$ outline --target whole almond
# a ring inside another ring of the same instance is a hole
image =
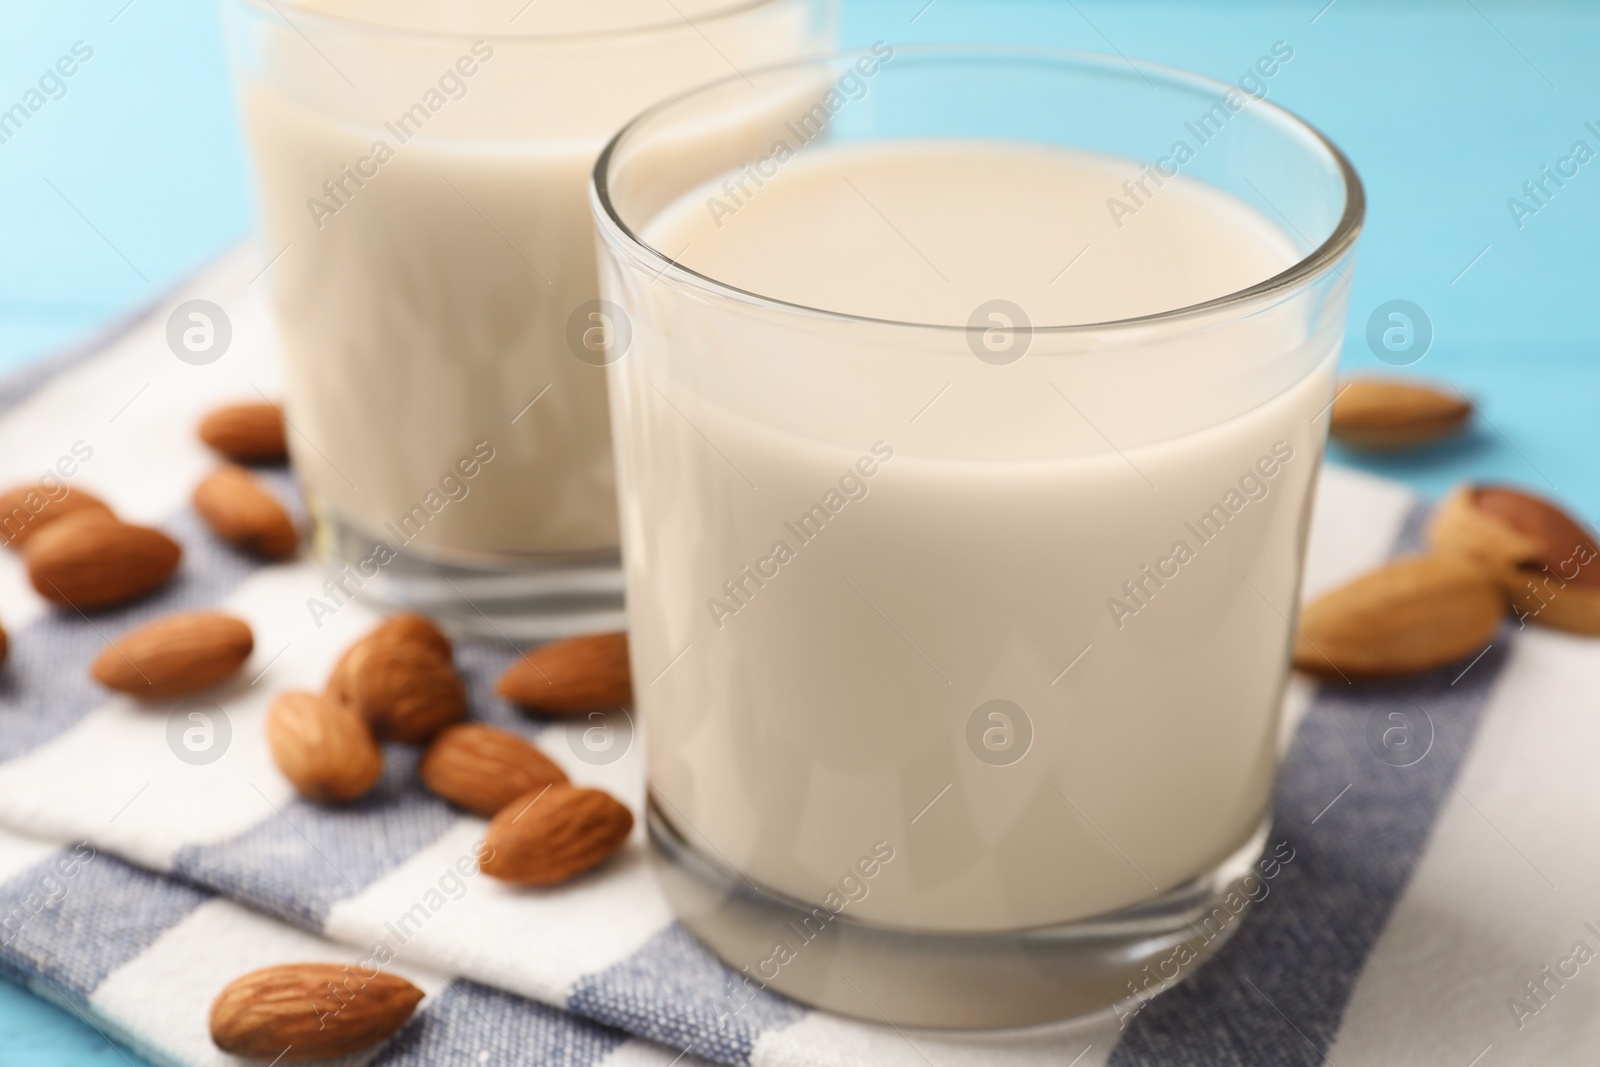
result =
[[[250,626],[240,619],[220,613],[198,612],[173,615],[152,622],[123,635],[100,654],[91,667],[91,676],[106,687],[138,697],[156,699],[179,696],[205,689],[234,674],[249,656],[254,646]]]
[[[104,502],[86,491],[62,489],[62,495],[52,498],[38,482],[13,487],[0,494],[0,540],[13,548],[22,549],[31,537],[55,521],[73,513],[93,512],[112,518],[114,513]]]
[[[177,568],[182,554],[181,546],[158,530],[124,523],[93,510],[71,514],[52,523],[30,539],[25,555],[31,584],[45,599],[82,609],[105,607],[135,598],[163,584]]]
[[[0,666],[4,666],[9,650],[9,639],[6,631],[3,626],[0,626]]]
[[[210,1038],[220,1050],[234,1055],[277,1062],[299,1062],[347,1055],[370,1047],[394,1034],[409,1020],[425,994],[401,977],[355,964],[297,963],[263,968],[240,977],[224,987],[213,1002],[209,1017]]]
[[[630,810],[604,791],[565,784],[552,784],[512,800],[493,817],[487,830],[479,869],[494,878],[523,885],[553,885],[569,879],[602,863],[625,842],[634,824]]]
[[[431,645],[390,635],[371,634],[347,651],[336,666],[328,684],[329,697],[358,710],[379,737],[405,743],[425,743],[443,729],[466,718],[466,691],[452,664]]]
[[[315,693],[291,691],[280,694],[269,711],[265,730],[276,765],[301,795],[315,801],[336,803],[356,799],[369,791],[382,776],[383,756],[365,721],[354,709]]]
[[[230,405],[213,410],[201,421],[198,432],[203,442],[229,459],[243,463],[282,463],[287,457],[285,425],[281,410],[276,404],[261,402],[248,402]]]
[[[1365,575],[1319,598],[1302,610],[1293,658],[1296,667],[1314,674],[1354,679],[1385,677],[1430,670],[1478,653],[1489,643],[1506,611],[1506,598],[1498,584],[1480,567],[1455,557],[1423,556],[1399,560]]]
[[[1520,619],[1572,632],[1600,635],[1600,546],[1586,529],[1556,504],[1521,490],[1497,485],[1459,489],[1439,507],[1428,533],[1435,550],[1477,560],[1500,582],[1510,597]]]
[[[548,785],[568,782],[566,774],[534,745],[508,731],[477,723],[465,723],[448,728],[432,741],[418,766],[421,780],[430,791],[463,809],[489,818],[513,800]]]
[[[1353,379],[1345,384],[1334,403],[1330,429],[1332,436],[1353,447],[1371,450],[1391,450],[1409,448],[1436,441],[1459,431],[1470,420],[1472,405],[1462,398],[1425,385],[1386,378]]]
[[[298,534],[287,511],[257,477],[240,466],[229,464],[216,470],[201,481],[193,493],[193,502],[200,515],[219,537],[240,549],[266,560],[286,559],[294,555],[298,544]]]
[[[574,715],[626,705],[633,700],[626,633],[616,632],[576,637],[548,644],[524,654],[503,673],[497,685],[498,694],[520,705],[549,714]]]

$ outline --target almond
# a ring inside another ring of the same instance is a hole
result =
[[[337,663],[328,683],[328,696],[358,710],[380,737],[406,743],[426,742],[443,729],[465,718],[466,691],[450,660],[447,641],[427,621],[411,616],[382,625],[350,648]]]
[[[298,534],[288,513],[275,497],[256,476],[239,466],[230,464],[220,468],[202,480],[193,493],[193,502],[200,515],[217,535],[237,548],[267,560],[285,559],[295,555],[298,543]]]
[[[1531,620],[1557,629],[1588,634],[1600,634],[1600,547],[1588,531],[1556,504],[1520,490],[1502,486],[1466,487],[1457,491],[1440,506],[1429,528],[1429,539],[1437,551],[1471,558],[1486,568],[1504,587],[1522,620]]]
[[[494,878],[523,885],[550,885],[563,882],[602,863],[626,841],[634,821],[629,809],[603,791],[560,783],[546,786],[512,800],[495,815],[488,826],[479,869]]]
[[[84,510],[53,522],[29,540],[26,556],[29,577],[35,589],[48,600],[82,609],[100,608],[129,600],[162,585],[176,571],[182,552],[180,545],[156,529],[123,523],[98,511]]]
[[[265,732],[277,767],[302,795],[313,801],[338,803],[355,799],[369,791],[382,776],[383,757],[365,721],[355,710],[318,694],[291,690],[279,695],[268,713]]]
[[[53,522],[70,514],[89,511],[113,518],[113,512],[103,501],[83,490],[70,490],[58,486],[61,495],[52,498],[40,483],[35,482],[14,487],[0,494],[0,541],[21,550],[32,536]]]
[[[1482,650],[1490,642],[1506,610],[1505,595],[1495,581],[1480,567],[1455,557],[1425,556],[1399,560],[1367,574],[1317,599],[1302,611],[1293,656],[1295,666],[1313,674],[1351,678],[1375,678],[1419,672],[1447,665]]]
[[[518,797],[550,785],[568,782],[566,774],[534,745],[509,731],[475,723],[466,723],[447,728],[431,743],[420,762],[419,773],[423,784],[436,795],[469,811],[489,818]]]
[[[3,666],[8,655],[9,649],[9,638],[3,626],[0,626],[0,666]]]
[[[321,963],[296,963],[263,968],[240,977],[224,987],[212,1004],[209,1019],[211,1039],[220,1050],[234,1055],[282,1063],[331,1058],[361,1051],[393,1035],[409,1020],[425,994],[406,979],[381,971],[369,974],[364,966]]]
[[[633,701],[626,633],[616,632],[582,636],[551,643],[526,653],[506,670],[497,684],[498,694],[524,707],[555,715],[574,715],[626,705]]]
[[[1460,430],[1470,418],[1473,406],[1464,399],[1422,384],[1382,378],[1351,380],[1344,386],[1334,403],[1330,429],[1332,436],[1353,447],[1371,450],[1388,450],[1408,448],[1439,440]]]
[[[276,404],[248,402],[225,406],[214,410],[203,419],[198,430],[201,441],[228,458],[240,463],[278,463],[287,459],[285,424],[281,410]]]
[[[241,619],[220,613],[198,612],[173,615],[150,623],[123,635],[100,654],[91,667],[91,676],[106,687],[138,697],[157,699],[179,696],[205,689],[234,674],[249,656],[254,646],[251,628]]]

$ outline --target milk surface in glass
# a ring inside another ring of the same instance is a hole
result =
[[[715,318],[660,285],[630,287],[639,308],[631,379],[614,382],[635,677],[659,810],[702,850],[783,897],[820,902],[879,840],[896,850],[849,913],[856,920],[918,930],[983,931],[1045,926],[1126,908],[1217,866],[1263,826],[1275,772],[1277,725],[1309,505],[1334,374],[1333,338],[1310,332],[1301,308],[1272,307],[1213,336],[1200,321],[1149,330],[1147,349],[1055,358],[1042,336],[1014,363],[916,350],[865,323],[862,343],[832,350],[724,307]],[[1109,322],[1193,305],[1248,288],[1292,266],[1306,251],[1262,214],[1207,184],[1173,177],[1118,227],[1106,206],[1135,165],[1111,157],[1000,142],[908,141],[810,148],[734,205],[715,180],[659,212],[640,237],[694,271],[750,294],[865,318],[960,327],[997,297],[1020,307],[1035,326]],[[983,375],[1012,375],[1027,387],[995,393]],[[1205,413],[1231,404],[1239,413],[1217,422]]]

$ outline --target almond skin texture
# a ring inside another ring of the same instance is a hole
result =
[[[632,814],[625,806],[603,791],[566,784],[553,784],[514,799],[497,813],[488,826],[479,870],[499,880],[530,886],[546,886],[561,883],[602,863],[626,841],[633,824]]]
[[[296,963],[264,968],[245,975],[228,984],[215,998],[208,1018],[212,1042],[224,1052],[255,1059],[285,1063],[338,1057],[369,1048],[396,1033],[410,1018],[425,994],[406,979],[357,964]]]
[[[329,691],[335,698],[347,702],[353,699],[349,691],[352,681],[352,666],[357,657],[358,650],[371,643],[396,643],[417,645],[429,650],[447,662],[453,662],[453,650],[451,642],[428,617],[413,613],[401,613],[389,617],[348,648],[336,663],[330,676]]]
[[[447,661],[452,658],[453,648],[449,639],[428,617],[414,613],[402,613],[388,617],[368,635],[369,639],[415,644],[430,648]]]
[[[632,704],[632,690],[626,633],[615,633],[582,636],[551,643],[526,653],[506,670],[497,684],[497,692],[506,699],[533,710],[554,715],[575,715]]]
[[[239,549],[266,560],[279,560],[292,557],[297,549],[299,537],[288,512],[257,477],[241,467],[230,464],[215,471],[201,481],[193,493],[193,503],[200,515],[218,536]]]
[[[379,737],[404,743],[425,743],[445,728],[466,718],[466,692],[451,662],[432,645],[375,632],[349,649],[336,666],[327,688],[331,698],[358,710]]]
[[[53,602],[82,609],[100,608],[124,602],[146,593],[166,582],[177,568],[182,554],[181,546],[158,530],[124,523],[95,511],[82,511],[55,521],[31,539],[25,556],[30,580],[42,597]]]
[[[468,811],[490,818],[517,797],[543,789],[547,785],[567,783],[567,775],[531,743],[508,731],[476,723],[464,723],[445,730],[429,746],[420,763],[419,772],[423,784],[436,795]]]
[[[1315,675],[1355,679],[1396,676],[1434,669],[1479,653],[1492,639],[1506,610],[1505,594],[1493,578],[1477,565],[1455,557],[1423,556],[1400,560],[1367,574],[1319,598],[1302,610],[1293,658],[1296,667]]]
[[[1430,443],[1459,432],[1471,417],[1472,405],[1462,398],[1422,384],[1380,378],[1351,380],[1344,386],[1334,404],[1330,430],[1333,437],[1352,447],[1376,451],[1405,449]]]
[[[0,493],[0,541],[15,549],[23,549],[31,537],[55,521],[69,515],[81,512],[94,512],[107,517],[114,517],[111,509],[103,501],[83,490],[67,490],[60,498],[50,499],[38,483],[28,483]]]
[[[1600,636],[1600,549],[1591,534],[1558,505],[1510,486],[1463,487],[1439,507],[1428,534],[1436,550],[1476,560],[1500,582],[1511,599],[1519,619],[1571,632]]]
[[[180,696],[203,690],[233,675],[253,651],[253,636],[249,625],[237,618],[220,613],[198,612],[168,616],[123,635],[100,654],[91,667],[91,676],[103,686],[141,698],[156,699]]]
[[[201,421],[198,431],[201,440],[211,448],[235,462],[259,464],[284,462],[287,458],[285,424],[280,408],[275,404],[260,402],[235,404],[213,410]]]
[[[333,803],[351,801],[367,793],[381,777],[383,766],[382,754],[362,717],[353,709],[318,694],[292,690],[279,695],[268,714],[266,732],[275,763],[300,794],[313,801]]]

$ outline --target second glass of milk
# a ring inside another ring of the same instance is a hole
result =
[[[585,182],[604,140],[641,107],[709,77],[815,52],[832,40],[833,0],[475,0],[231,0],[228,25],[258,195],[262,248],[282,342],[291,453],[314,518],[316,549],[342,592],[428,612],[459,628],[527,639],[622,625],[616,492],[606,398],[607,365],[627,350],[627,330],[599,297]]]
[[[1113,57],[1016,49],[891,47],[743,73],[648,110],[620,133],[596,164],[594,204],[606,250],[602,290],[627,313],[632,345],[611,370],[633,666],[648,747],[651,837],[665,888],[684,923],[740,973],[731,1002],[761,986],[866,1019],[941,1028],[1019,1026],[1112,1009],[1124,1018],[1195,969],[1240,927],[1295,849],[1270,831],[1279,726],[1313,487],[1323,448],[1363,195],[1355,173],[1333,144],[1266,99],[1290,47],[1281,43],[1234,86]]]

